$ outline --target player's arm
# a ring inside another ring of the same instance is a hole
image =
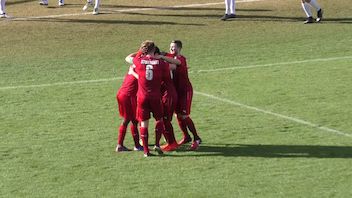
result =
[[[135,72],[133,67],[131,66],[129,69],[128,74],[134,76],[137,80],[139,77],[139,75]]]
[[[170,71],[171,70],[173,70],[171,71],[176,70],[177,66],[176,64],[169,64]]]
[[[130,64],[133,64],[133,58],[136,57],[137,53],[137,52],[133,53],[132,53],[128,55],[125,59],[126,62]]]
[[[159,58],[167,62],[172,64],[179,65],[181,64],[181,61],[180,60],[169,57],[162,55],[160,55],[156,58]]]

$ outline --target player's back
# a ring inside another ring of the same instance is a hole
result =
[[[160,60],[150,56],[145,56],[141,57],[136,57],[133,61],[136,66],[136,73],[137,73],[139,77],[138,82],[138,97],[152,97],[159,98],[161,97],[160,86],[161,88],[161,83],[164,79],[168,77],[169,72],[166,63]]]
[[[138,84],[137,79],[132,75],[126,74],[126,75],[122,84],[119,90],[120,95],[121,94],[124,94],[128,96],[135,96],[137,94]]]

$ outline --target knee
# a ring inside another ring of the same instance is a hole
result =
[[[177,114],[177,119],[179,120],[183,120],[187,118],[189,116],[187,115]]]

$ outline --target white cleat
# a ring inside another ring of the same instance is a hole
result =
[[[85,11],[90,7],[88,6],[93,6],[92,2],[90,2],[88,1],[82,9],[84,11]]]
[[[40,2],[39,0],[39,5],[47,6],[48,5],[48,1],[42,0]]]
[[[9,18],[11,17],[5,14],[7,13],[2,13],[4,14],[0,14],[0,18]]]
[[[93,13],[93,15],[98,15],[99,13],[98,8],[94,8]]]

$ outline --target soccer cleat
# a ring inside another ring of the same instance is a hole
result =
[[[99,13],[99,9],[98,8],[94,8],[93,11],[92,15],[93,14],[94,15],[98,15]]]
[[[148,153],[144,153],[144,157],[150,157],[155,156],[155,155],[149,152]]]
[[[321,22],[321,21],[323,17],[323,10],[321,9],[319,9],[317,13],[317,17],[316,22]]]
[[[305,24],[309,24],[314,22],[314,21],[313,17],[308,17],[304,23]]]
[[[171,144],[167,144],[162,147],[162,150],[166,152],[168,152],[176,150],[179,146],[177,143],[178,142],[175,142]]]
[[[143,146],[137,146],[139,147],[134,147],[134,149],[132,150],[137,151],[143,151],[143,149],[144,151]]]
[[[48,5],[48,1],[42,0],[39,2],[39,5],[47,6]]]
[[[224,16],[219,19],[225,21],[232,18],[236,18],[236,15],[234,14],[225,14]]]
[[[188,135],[186,136],[184,136],[182,140],[178,142],[178,145],[182,145],[188,143],[192,141],[191,137]]]
[[[160,155],[164,154],[163,153],[163,152],[159,146],[154,146],[153,150],[155,151]]]
[[[11,17],[5,14],[7,13],[2,13],[4,14],[0,14],[0,18],[9,18]]]
[[[195,151],[196,149],[197,151],[200,145],[201,141],[200,139],[198,140],[193,141],[192,145],[190,146],[190,150]]]
[[[90,7],[88,6],[93,6],[92,2],[91,1],[87,1],[87,2],[83,8],[81,9],[84,11],[85,11]]]
[[[119,145],[118,145],[115,150],[117,152],[121,152],[130,151],[127,147]]]

